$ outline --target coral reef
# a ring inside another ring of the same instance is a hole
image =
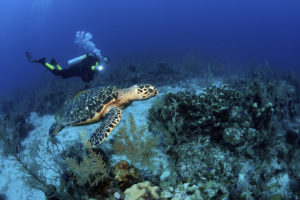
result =
[[[224,141],[233,145],[237,145],[245,140],[243,136],[246,132],[255,130],[264,132],[269,129],[272,121],[272,115],[274,111],[274,107],[272,102],[257,102],[248,98],[251,95],[239,92],[231,88],[227,85],[223,85],[219,87],[214,86],[206,88],[202,94],[198,95],[188,92],[180,92],[175,94],[171,93],[166,94],[156,101],[150,110],[148,117],[149,121],[149,127],[154,131],[162,131],[165,136],[165,144],[180,144],[195,138],[202,134],[207,134],[217,141]],[[248,136],[249,141],[254,139]]]
[[[226,191],[226,189],[223,184],[218,182],[213,181],[209,181],[205,183],[192,184],[188,183],[181,183],[176,186],[176,188],[171,187],[167,190],[162,191],[161,196],[162,199],[166,199],[179,200],[183,199],[190,200],[198,200],[213,199],[217,199],[224,200],[228,199],[229,195],[228,191]]]
[[[160,130],[164,133],[167,143],[174,144],[178,144],[196,137],[200,134],[209,134],[216,139],[220,139],[225,128],[231,126],[238,120],[243,121],[243,119],[237,119],[231,115],[235,112],[240,113],[241,108],[237,107],[241,97],[240,93],[231,89],[228,86],[224,85],[220,87],[214,86],[206,89],[200,96],[189,92],[169,93],[161,97],[154,104],[150,110],[148,116],[150,129],[154,131]]]
[[[297,120],[299,116],[289,108],[299,106],[297,99],[293,97],[294,92],[293,87],[285,82],[271,82],[255,79],[240,82],[234,86],[225,85],[208,87],[199,95],[189,92],[168,93],[157,99],[154,103],[148,115],[148,125],[153,132],[164,134],[162,143],[165,147],[165,151],[173,158],[178,180],[194,185],[195,190],[190,195],[185,188],[181,196],[163,187],[163,193],[174,199],[188,196],[192,199],[266,199],[280,196],[285,199],[291,198],[292,191],[288,188],[293,188],[293,194],[300,185],[295,183],[300,179],[295,175],[299,169],[294,163],[297,159],[293,156],[291,165],[290,155],[297,155],[298,141],[298,131],[290,131],[285,135],[287,120]],[[294,106],[282,105],[281,101],[289,102]],[[298,126],[293,125],[293,130],[299,130]],[[287,136],[292,145],[286,143]],[[211,182],[215,187],[208,187]],[[283,169],[289,169],[290,173]]]

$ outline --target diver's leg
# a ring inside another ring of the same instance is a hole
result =
[[[50,64],[56,67],[58,71],[59,69],[59,71],[64,70],[62,68],[53,57],[50,61]]]
[[[50,61],[50,64],[55,65],[57,65],[58,64],[54,58],[53,57]]]
[[[56,59],[51,59],[50,63],[46,62],[46,58],[45,57],[39,58],[41,59],[34,60],[31,55],[27,50],[26,52],[26,56],[29,61],[30,62],[35,63],[39,63],[43,65],[45,67],[53,74],[57,76],[63,76],[63,71],[61,67],[59,65],[55,60]]]
[[[26,52],[26,56],[29,62],[34,63],[39,63],[43,65],[46,63],[46,58],[45,57],[39,58],[41,59],[34,60],[31,55],[27,50]]]

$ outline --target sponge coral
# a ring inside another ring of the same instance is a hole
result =
[[[145,200],[156,199],[160,199],[159,190],[160,189],[156,186],[151,186],[151,184],[149,181],[145,181],[145,182],[138,183],[134,185],[128,189],[124,192],[125,196],[125,200]]]

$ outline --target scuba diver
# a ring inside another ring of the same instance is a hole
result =
[[[108,62],[109,61],[108,57],[102,57],[101,61],[95,54],[89,53],[70,60],[68,62],[69,67],[65,69],[61,69],[63,68],[58,64],[54,58],[51,59],[50,62],[46,62],[46,58],[44,57],[34,60],[31,55],[28,51],[26,51],[26,55],[29,62],[34,63],[39,63],[43,65],[44,66],[56,76],[60,76],[64,79],[70,78],[73,77],[79,77],[86,83],[88,83],[93,80],[96,73],[103,70],[103,64]]]

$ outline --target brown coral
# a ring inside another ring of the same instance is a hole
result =
[[[101,182],[108,177],[108,173],[106,167],[106,165],[101,154],[97,154],[97,153],[93,151],[91,144],[89,142],[85,142],[85,145],[87,152],[83,157],[81,162],[79,164],[76,158],[67,158],[66,161],[68,168],[68,169],[72,174],[76,176],[76,180],[78,185],[83,186],[87,184],[91,186],[91,187],[96,186]]]
[[[120,187],[121,190],[123,191],[128,188],[132,186],[132,185],[141,181],[142,181],[142,178],[137,169],[132,166],[130,166],[128,162],[123,160],[119,162],[113,167],[113,171],[112,171],[114,178],[116,182]]]
[[[154,149],[158,144],[158,137],[154,137],[154,136],[146,133],[147,127],[145,126],[140,127],[136,127],[133,115],[130,112],[129,119],[129,126],[127,129],[127,122],[120,128],[118,134],[115,135],[115,139],[113,143],[113,148],[116,154],[124,155],[130,160],[132,164],[136,165],[137,164],[141,164],[142,166],[153,167],[153,162],[152,164],[151,159],[155,157],[155,153]]]

